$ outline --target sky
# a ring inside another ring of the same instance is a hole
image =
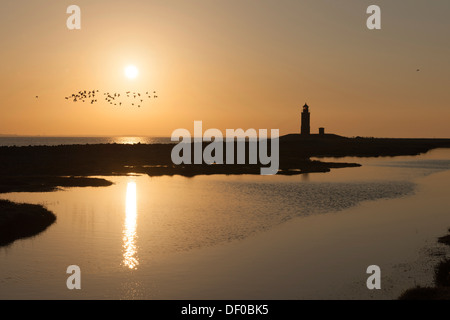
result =
[[[67,136],[118,135],[169,136],[179,127],[193,131],[194,121],[203,121],[203,129],[280,129],[280,134],[299,133],[301,108],[305,102],[311,107],[311,132],[317,132],[319,127],[325,127],[326,132],[349,136],[400,137],[450,137],[450,18],[450,0],[399,0],[395,1],[331,0],[151,0],[144,1],[67,0],[2,0],[0,14],[0,134]],[[75,92],[96,89],[101,92],[156,91],[159,98],[150,100],[141,106],[114,106],[101,99],[99,103],[75,103],[63,98]],[[370,30],[366,27],[367,7],[373,4],[381,7],[381,30]],[[66,8],[74,4],[81,8],[81,30],[68,30]],[[124,68],[129,65],[137,66],[139,74],[134,80],[124,76]]]

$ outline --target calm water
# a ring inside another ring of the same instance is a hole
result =
[[[38,137],[40,136],[24,137],[20,136],[14,137],[0,137],[0,146],[35,146],[44,145],[53,146],[60,145],[93,144],[110,144],[114,143],[121,144],[152,144],[161,143],[165,144],[169,143],[173,143],[170,137],[140,137],[132,136],[128,137],[124,136],[118,137]]]
[[[432,268],[447,249],[436,244],[436,237],[445,234],[450,222],[448,190],[450,186],[450,149],[440,149],[421,156],[368,159],[345,158],[338,160],[364,163],[360,168],[336,169],[329,173],[294,176],[200,176],[192,178],[179,177],[117,176],[105,178],[114,181],[114,186],[99,188],[71,188],[49,193],[13,193],[0,195],[1,198],[22,202],[42,204],[57,215],[57,222],[36,237],[20,240],[0,250],[0,298],[77,299],[326,299],[391,299],[415,284],[429,284],[432,279]],[[366,267],[377,263],[382,269],[382,290],[375,292],[366,289]],[[82,273],[82,289],[74,292],[66,288],[66,267],[73,264],[78,265]]]

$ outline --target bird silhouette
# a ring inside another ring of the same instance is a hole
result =
[[[105,101],[112,105],[118,106],[126,105],[127,101],[125,96],[130,99],[131,91],[126,91],[124,95],[119,92],[104,92],[100,93],[100,90],[96,89],[91,90],[81,90],[76,93],[73,93],[65,97],[64,96],[65,100],[70,100],[74,102],[78,102],[79,101],[84,102],[88,102],[92,105],[98,102],[98,99],[96,99],[96,94],[103,94]],[[137,105],[140,108],[145,102],[146,97],[142,96],[141,92],[133,92],[132,95],[133,95],[132,99],[136,99],[136,97],[140,97],[139,104],[132,103],[128,99],[128,102],[133,106]],[[152,96],[147,90],[146,93],[148,99],[152,98]],[[156,91],[152,91],[154,92],[153,98],[156,98]],[[36,95],[36,100],[38,97]]]

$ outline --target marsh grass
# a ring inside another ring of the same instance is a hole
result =
[[[6,246],[18,239],[30,237],[34,236],[45,230],[49,226],[56,221],[56,216],[51,212],[42,206],[31,204],[22,204],[16,203],[6,200],[0,200],[0,246]]]
[[[401,300],[450,300],[450,259],[444,259],[435,267],[434,274],[434,281],[435,287],[422,287],[418,286],[407,290],[398,298]],[[438,238],[438,242],[443,244],[450,245],[450,233],[449,235]],[[450,232],[450,228],[448,231]]]

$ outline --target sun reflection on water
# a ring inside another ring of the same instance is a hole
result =
[[[137,238],[136,228],[137,224],[137,210],[136,183],[134,182],[130,182],[127,184],[126,201],[126,213],[123,234],[123,264],[131,269],[136,269],[139,263],[137,256],[136,238]]]
[[[118,137],[114,138],[114,143],[121,144],[131,144],[146,143],[145,138],[141,137]]]

